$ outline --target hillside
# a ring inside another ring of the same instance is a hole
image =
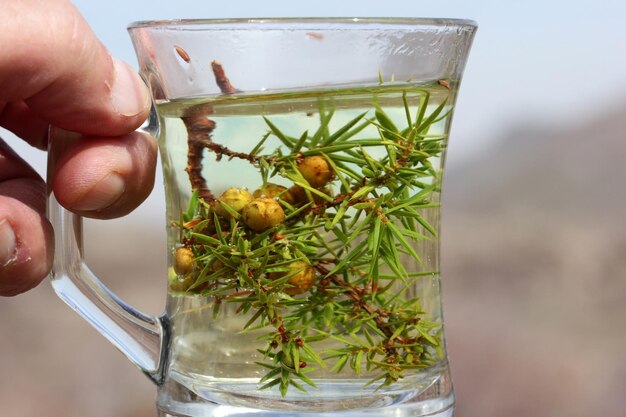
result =
[[[459,400],[459,414],[465,416],[560,416],[621,415],[626,402],[617,389],[626,383],[626,366],[619,353],[626,349],[626,255],[626,229],[623,219],[626,208],[626,105],[614,107],[602,117],[582,126],[559,129],[553,127],[515,128],[479,159],[451,168],[445,185],[443,261],[449,346]]]

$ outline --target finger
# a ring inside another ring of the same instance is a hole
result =
[[[126,215],[144,201],[153,188],[157,153],[155,140],[148,135],[136,132],[124,136],[112,138],[82,138],[69,146],[57,160],[52,184],[56,198],[64,207],[86,217],[105,219]]]
[[[34,113],[56,126],[92,135],[117,136],[133,130],[145,120],[149,107],[149,97],[146,86],[128,65],[112,58],[93,33],[77,10],[66,0],[15,0],[11,2],[3,2],[0,14],[4,26],[0,34],[0,44],[4,45],[0,60],[0,100],[7,102],[24,102]]]
[[[0,110],[0,125],[11,131],[19,137],[23,139],[33,146],[43,150],[47,149],[47,135],[49,123],[36,114],[23,102],[11,102],[5,104],[2,110]]]
[[[0,140],[0,296],[14,296],[37,285],[48,273],[52,265],[53,253],[53,236],[52,229],[45,217],[46,188],[42,179],[22,160]]]

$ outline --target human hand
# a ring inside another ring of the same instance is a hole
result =
[[[146,198],[153,186],[156,157],[156,144],[151,138],[133,131],[147,118],[150,100],[147,89],[137,74],[126,64],[111,57],[72,4],[65,0],[13,0],[2,4],[0,15],[3,24],[0,40],[0,125],[39,149],[46,149],[48,125],[52,125],[83,134],[82,138],[68,146],[56,161],[52,187],[58,201],[67,208],[83,216],[98,218],[118,217],[131,211]],[[0,295],[9,296],[21,293],[37,285],[50,272],[53,256],[53,231],[45,217],[46,185],[36,172],[0,139]]]

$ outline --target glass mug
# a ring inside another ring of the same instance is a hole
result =
[[[81,218],[61,208],[51,194],[48,213],[56,232],[56,251],[51,283],[60,297],[93,325],[159,386],[157,405],[159,416],[452,416],[455,401],[444,344],[439,265],[440,191],[450,123],[462,73],[476,27],[472,21],[445,19],[256,19],[248,20],[195,20],[138,22],[129,26],[143,76],[152,91],[154,107],[146,130],[157,138],[164,172],[168,245],[167,297],[166,312],[158,318],[142,314],[116,297],[92,274],[82,260]],[[51,128],[51,164],[62,143],[65,133]]]

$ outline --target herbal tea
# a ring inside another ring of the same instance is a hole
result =
[[[477,24],[459,19],[381,18],[262,19],[192,19],[134,22],[129,28],[142,77],[150,89],[155,110],[141,132],[157,137],[164,177],[168,244],[167,305],[163,315],[145,315],[116,296],[92,273],[83,259],[81,217],[64,209],[50,193],[47,214],[55,231],[55,249],[51,280],[57,295],[120,350],[157,385],[157,410],[159,417],[452,417],[455,400],[444,343],[439,264],[440,194],[451,115]],[[52,127],[49,134],[51,168],[76,134]]]
[[[314,401],[317,395],[336,398],[376,401],[376,393],[426,389],[446,367],[440,306],[438,245],[440,188],[453,91],[445,82],[428,84],[411,85],[251,96],[242,94],[176,100],[157,104],[163,131],[161,148],[167,186],[179,188],[168,193],[170,261],[168,313],[171,321],[175,356],[170,366],[169,375],[204,398],[211,399],[211,387],[229,385],[247,397]]]

